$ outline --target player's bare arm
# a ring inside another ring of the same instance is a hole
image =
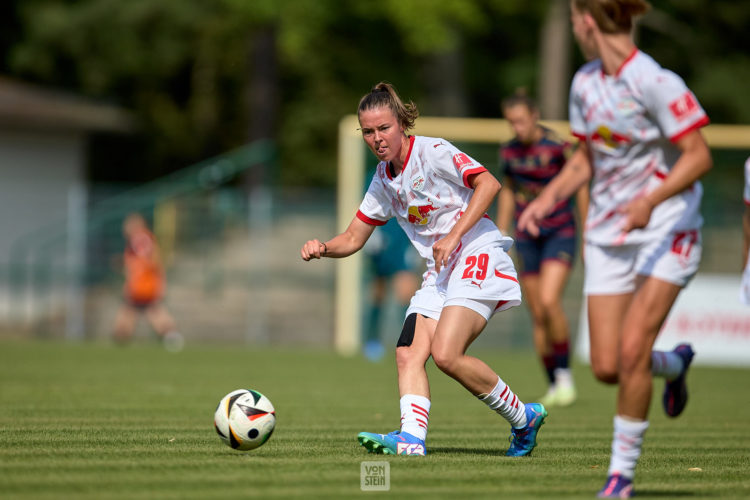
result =
[[[320,259],[321,257],[340,258],[351,255],[360,249],[370,237],[376,226],[371,225],[364,222],[355,217],[345,231],[330,240],[324,242],[317,239],[310,240],[305,243],[301,250],[301,256],[303,260],[308,261],[312,259]]]
[[[658,204],[690,187],[713,167],[713,163],[709,149],[700,131],[694,130],[678,140],[676,144],[681,151],[680,157],[662,184],[656,189],[645,196],[632,201],[623,207],[620,211],[628,215],[624,228],[625,231],[642,228],[648,224],[652,211]]]
[[[579,222],[579,227],[584,229],[587,216],[589,202],[590,200],[589,188],[588,184],[586,184],[579,189],[576,194],[576,207],[578,212]]]
[[[502,183],[498,201],[496,221],[499,229],[505,234],[510,234],[511,225],[515,212],[514,188],[510,177],[505,177]]]
[[[590,180],[592,171],[590,163],[588,148],[585,142],[581,142],[576,150],[559,173],[526,208],[519,217],[518,228],[527,231],[533,236],[538,236],[539,232],[538,224],[553,208],[559,201],[570,197]]]
[[[437,273],[442,268],[458,245],[461,239],[479,220],[484,215],[499,192],[501,188],[500,184],[493,175],[486,171],[469,177],[469,181],[474,190],[466,210],[448,234],[433,245],[433,255]]]

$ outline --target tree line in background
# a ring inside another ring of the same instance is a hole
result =
[[[359,98],[381,79],[393,83],[404,97],[415,101],[423,115],[498,117],[500,99],[521,85],[540,98],[544,118],[566,118],[568,88],[573,71],[583,62],[570,37],[567,0],[210,0],[197,2],[178,0],[12,0],[0,6],[0,72],[24,80],[57,87],[124,107],[135,112],[140,124],[138,137],[100,139],[91,176],[95,180],[146,180],[258,138],[274,138],[281,156],[275,178],[285,185],[333,185],[334,179],[338,120],[345,114],[354,113]],[[654,9],[641,21],[637,35],[639,46],[686,79],[716,123],[750,123],[750,102],[746,91],[750,75],[750,41],[745,32],[750,23],[750,4],[733,0],[653,0]]]

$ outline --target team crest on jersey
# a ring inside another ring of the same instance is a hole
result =
[[[669,108],[674,117],[679,121],[682,121],[698,109],[698,105],[691,92],[688,91],[674,101],[669,104]]]
[[[418,206],[412,205],[408,206],[408,221],[413,224],[421,225],[425,225],[429,222],[430,218],[430,212],[431,212],[437,209],[431,204]]]
[[[617,108],[621,115],[626,116],[631,115],[636,112],[637,108],[636,102],[632,99],[627,97],[617,102]]]
[[[418,174],[411,178],[411,186],[413,190],[417,191],[421,191],[424,187],[425,181],[424,177],[420,174],[418,172]]]

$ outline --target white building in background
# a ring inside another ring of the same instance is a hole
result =
[[[6,306],[0,309],[0,321],[33,315],[33,308],[24,297],[11,296],[14,291],[8,289],[8,278],[19,258],[26,257],[25,253],[36,237],[43,237],[46,231],[59,231],[64,224],[66,255],[60,256],[71,266],[79,265],[84,257],[84,227],[86,199],[87,141],[92,132],[127,132],[133,129],[133,118],[122,109],[98,103],[63,92],[42,88],[0,76],[0,236],[0,265],[3,272],[0,278],[0,286]]]

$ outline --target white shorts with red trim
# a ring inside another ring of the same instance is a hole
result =
[[[698,270],[702,251],[702,241],[699,229],[671,233],[661,240],[636,245],[604,246],[586,243],[584,250],[584,262],[585,266],[584,295],[612,295],[635,291],[637,278],[641,276],[652,277],[680,286],[685,287]]]
[[[444,306],[462,306],[473,310],[488,320],[496,313],[520,305],[522,296],[513,262],[501,246],[485,247],[477,249],[467,248],[460,253],[447,282],[447,287],[425,282],[412,299],[406,314],[418,313],[438,321]]]

